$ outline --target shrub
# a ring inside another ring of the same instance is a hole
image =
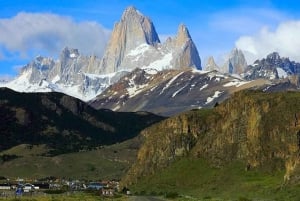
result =
[[[167,192],[165,196],[166,198],[173,199],[177,198],[179,196],[177,192]]]

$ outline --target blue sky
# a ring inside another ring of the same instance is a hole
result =
[[[243,0],[220,1],[214,0],[166,0],[162,1],[154,0],[53,0],[0,0],[0,77],[7,77],[16,75],[18,69],[38,55],[58,57],[61,49],[65,46],[78,48],[82,54],[94,54],[101,56],[114,24],[119,20],[125,8],[130,5],[134,6],[145,15],[151,18],[159,35],[162,40],[168,36],[175,36],[179,23],[184,23],[188,28],[197,47],[202,61],[202,66],[205,66],[205,61],[209,55],[214,56],[218,63],[222,64],[223,59],[230,50],[236,46],[244,51],[249,64],[255,59],[264,57],[272,51],[277,51],[283,56],[287,56],[300,62],[300,4],[295,0],[276,1],[268,0],[255,1]]]

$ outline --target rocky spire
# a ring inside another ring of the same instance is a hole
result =
[[[150,45],[155,45],[156,43],[160,43],[160,41],[158,35],[152,22],[148,17],[143,16],[143,14],[138,11],[135,7],[131,6],[127,8],[126,9],[122,16],[121,23],[125,24],[127,29],[129,29],[130,33],[138,34],[136,35],[132,36],[130,35],[126,37],[131,37],[142,41],[139,42],[145,42]],[[136,36],[142,37],[140,38],[136,38]]]
[[[175,68],[193,67],[191,66],[193,66],[198,69],[201,69],[201,61],[196,47],[191,37],[187,28],[184,24],[180,24],[178,30],[177,35],[175,38],[175,44],[177,50],[181,50],[177,56],[178,57],[176,60],[175,64]]]
[[[236,48],[234,48],[231,52],[228,59],[225,63],[223,67],[223,71],[226,73],[237,74],[242,74],[245,70],[247,66],[247,63],[243,53],[242,50],[240,50]]]
[[[184,44],[186,41],[191,39],[191,37],[187,28],[184,24],[180,24],[178,28],[177,34],[177,38],[176,39],[178,44]]]
[[[213,57],[211,56],[210,56],[207,61],[207,63],[205,69],[206,70],[208,71],[219,70],[219,68],[215,62]]]
[[[111,37],[102,60],[101,67],[101,71],[104,73],[110,73],[118,71],[122,63],[124,57],[129,51],[134,49],[142,44],[154,45],[161,42],[151,20],[143,15],[137,10],[134,7],[130,6],[124,12],[120,21],[121,22],[116,23],[112,32]]]

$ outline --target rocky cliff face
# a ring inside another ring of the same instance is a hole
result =
[[[173,52],[172,55],[174,59],[174,61],[172,61],[173,65],[173,68],[178,69],[180,69],[188,67],[193,67],[201,70],[202,69],[201,65],[201,61],[196,47],[192,39],[186,26],[182,24],[180,24],[178,28],[177,36],[172,40],[168,40],[166,44],[164,45],[167,47],[172,48]]]
[[[133,7],[128,7],[124,12],[122,16],[121,21],[115,24],[113,31],[101,64],[101,71],[105,73],[110,73],[118,71],[122,68],[129,68],[128,66],[123,64],[124,57],[132,50],[133,50],[141,45],[154,46],[160,42],[158,36],[151,20],[143,15]]]
[[[143,68],[166,69],[174,68],[178,69],[182,68],[191,67],[201,68],[201,61],[197,50],[186,27],[180,24],[176,38],[168,39],[166,43],[161,44],[155,29],[150,19],[144,16],[137,10],[133,7],[129,7],[125,11],[120,22],[116,23],[111,38],[101,63],[101,71],[107,73],[116,72],[122,70],[132,70],[136,68]]]
[[[183,157],[187,155],[198,158],[204,158],[210,162],[212,166],[221,167],[225,164],[234,161],[242,161],[245,165],[245,169],[262,169],[270,171],[283,170],[286,172],[283,181],[288,182],[299,182],[299,149],[300,151],[299,139],[300,123],[299,118],[300,112],[299,93],[293,92],[288,92],[268,94],[263,92],[251,91],[243,91],[237,93],[231,98],[212,110],[205,110],[193,111],[171,118],[144,130],[142,134],[145,138],[145,142],[139,152],[137,160],[123,181],[126,184],[134,183],[142,177],[148,175],[154,174],[157,170],[165,167],[172,163],[177,157]]]
[[[228,59],[225,63],[223,67],[223,72],[225,73],[236,74],[240,74],[244,73],[245,70],[247,66],[247,63],[245,59],[244,55],[242,51],[236,48],[234,48],[231,52]]]
[[[289,58],[280,57],[280,55],[276,52],[274,52],[270,54],[265,58],[264,59],[255,61],[253,65],[249,65],[246,70],[244,77],[249,80],[251,79],[266,78],[272,80],[279,79],[283,79],[289,77],[292,75],[300,76],[300,64],[293,61],[290,61]]]

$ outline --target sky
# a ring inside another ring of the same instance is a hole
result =
[[[297,0],[252,0],[160,0],[25,0],[0,0],[0,79],[7,79],[16,76],[21,67],[25,65],[39,55],[57,59],[62,49],[67,46],[71,48],[78,48],[81,54],[88,55],[92,54],[101,57],[115,23],[119,21],[125,8],[129,6],[134,6],[143,14],[151,19],[162,42],[169,36],[175,36],[180,22],[186,25],[197,48],[204,68],[208,56],[213,56],[220,66],[231,50],[236,47],[244,51],[248,64],[252,63],[257,59],[265,58],[267,54],[276,51],[282,56],[300,62],[300,5]]]

